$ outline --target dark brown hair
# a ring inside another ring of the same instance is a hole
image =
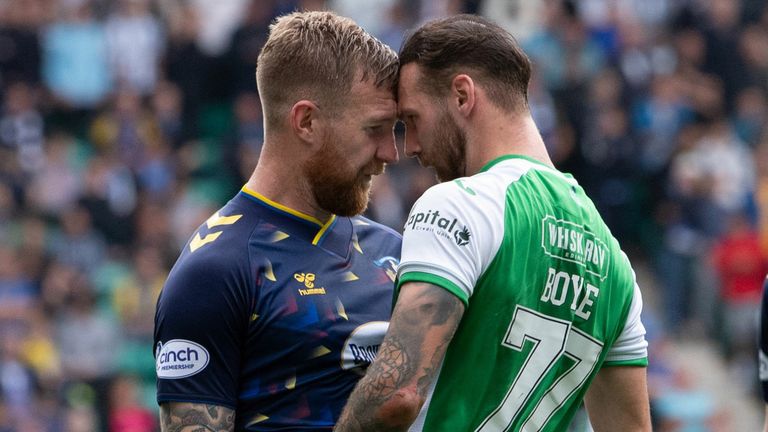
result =
[[[276,125],[284,113],[298,100],[307,99],[332,112],[336,112],[343,105],[355,79],[370,80],[378,87],[394,90],[398,67],[397,55],[393,50],[366,32],[352,20],[327,11],[296,12],[277,18],[270,28],[269,37],[258,57],[256,77],[265,117],[269,125]]]
[[[462,14],[428,22],[407,37],[400,50],[400,67],[413,62],[425,69],[419,84],[426,92],[434,96],[444,96],[449,89],[451,78],[460,73],[467,73],[473,80],[484,88],[492,102],[502,109],[513,112],[528,108],[527,89],[531,73],[531,65],[529,59],[512,35],[491,21],[475,15]]]

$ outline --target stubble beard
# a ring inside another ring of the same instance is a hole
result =
[[[451,117],[447,110],[443,110],[441,117],[436,126],[436,134],[434,137],[434,156],[432,166],[434,167],[438,181],[443,182],[449,181],[466,176],[466,147],[467,141],[466,134]]]

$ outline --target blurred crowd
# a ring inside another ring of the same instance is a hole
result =
[[[170,268],[193,229],[240,189],[257,162],[262,142],[262,120],[254,76],[256,59],[274,16],[297,9],[332,9],[350,17],[397,50],[405,32],[428,19],[464,11],[489,16],[516,36],[536,65],[530,92],[530,107],[557,167],[578,178],[631,258],[652,270],[656,302],[649,302],[644,316],[651,344],[650,381],[657,429],[672,431],[695,423],[715,428],[724,416],[680,369],[665,361],[665,350],[679,338],[697,337],[716,341],[736,380],[756,390],[755,339],[760,287],[768,268],[768,0],[419,0],[0,0],[0,431],[157,431],[152,336],[155,301]],[[433,174],[405,158],[375,181],[367,216],[400,230],[414,199],[435,182]]]

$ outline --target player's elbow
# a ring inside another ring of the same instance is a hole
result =
[[[411,387],[397,390],[381,407],[379,421],[396,430],[405,430],[414,422],[425,400],[425,398],[418,394],[415,388]]]

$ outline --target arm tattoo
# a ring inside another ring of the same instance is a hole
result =
[[[397,338],[391,338],[388,344],[382,346],[377,356],[381,356],[381,361],[373,363],[367,373],[378,378],[375,380],[363,380],[360,384],[363,393],[370,402],[381,402],[389,398],[402,384],[405,378],[408,374],[414,372],[408,369],[413,369],[413,364],[408,358],[408,354],[404,349],[402,341]]]
[[[235,413],[232,409],[221,406],[205,404],[174,402],[167,402],[160,405],[160,422],[162,432],[232,432],[234,428]]]
[[[338,425],[338,430],[360,430],[371,431],[402,430],[401,426],[389,427],[384,423],[390,415],[382,413],[380,408],[398,392],[409,388],[413,389],[420,400],[425,398],[464,311],[464,306],[457,297],[442,288],[423,283],[417,283],[409,297],[398,302],[388,331],[376,359],[353,393]]]

